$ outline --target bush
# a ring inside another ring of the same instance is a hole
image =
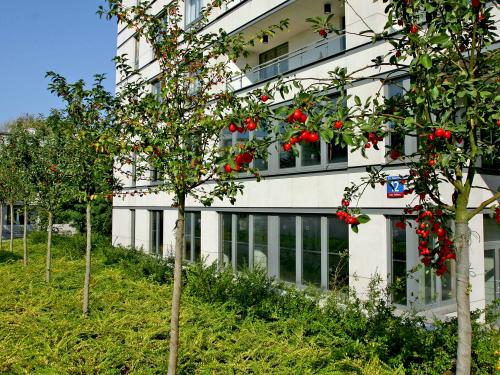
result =
[[[104,264],[109,265],[120,265],[126,272],[135,277],[145,277],[152,281],[160,283],[170,283],[173,279],[173,259],[162,259],[148,255],[136,250],[119,247],[113,247],[110,245],[101,247],[104,257]]]

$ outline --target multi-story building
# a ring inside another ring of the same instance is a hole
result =
[[[389,198],[385,186],[366,191],[358,206],[372,217],[370,222],[361,226],[357,235],[334,216],[346,185],[364,176],[366,165],[381,165],[387,163],[383,151],[367,150],[368,158],[322,141],[314,145],[302,146],[298,158],[271,145],[269,161],[255,161],[263,171],[264,181],[258,182],[248,176],[241,176],[245,191],[232,206],[229,202],[217,202],[209,209],[189,200],[186,223],[185,259],[232,264],[233,268],[264,266],[270,276],[302,286],[312,284],[324,289],[331,288],[331,279],[348,284],[362,294],[371,279],[378,275],[385,285],[400,280],[403,288],[393,295],[394,302],[401,308],[415,306],[439,315],[454,313],[454,272],[438,278],[432,271],[419,268],[407,279],[406,274],[419,265],[416,234],[412,228],[399,229],[394,224],[412,197]],[[382,2],[374,3],[363,0],[351,0],[348,6],[336,0],[236,0],[221,10],[207,27],[251,34],[288,17],[290,27],[267,41],[255,44],[246,60],[238,61],[236,68],[249,64],[253,69],[236,76],[231,83],[232,88],[243,95],[247,92],[276,79],[278,75],[301,77],[325,77],[334,66],[362,67],[377,56],[385,54],[389,46],[355,35],[369,26],[380,30],[386,22]],[[171,200],[167,194],[136,196],[113,199],[113,243],[140,248],[150,253],[165,255],[173,248],[176,209],[170,206]],[[471,308],[482,308],[500,294],[500,232],[494,220],[479,214],[469,223],[472,231],[471,254]],[[151,79],[153,89],[158,68],[148,44],[136,38],[133,31],[118,25],[118,54],[128,54],[144,76]],[[332,21],[338,28],[346,31],[344,35],[324,38],[312,32],[306,18],[320,15],[327,12],[334,13]],[[197,19],[205,0],[185,0],[185,27]],[[348,92],[365,98],[380,88],[380,82],[361,82]],[[498,174],[486,172],[477,178],[477,185],[494,190],[500,184]],[[396,95],[409,81],[402,73],[384,88],[384,95]],[[126,178],[126,189],[139,189],[150,183],[133,177]],[[415,148],[414,140],[395,137],[385,140],[389,145],[400,141],[408,151]],[[488,196],[487,190],[477,190],[471,200],[472,208]],[[391,163],[389,169],[394,176],[405,174],[402,165]],[[228,134],[224,142],[236,142],[249,134]],[[166,0],[157,0],[153,6],[159,10]],[[390,73],[380,69],[381,76]],[[118,90],[121,77],[117,77]]]

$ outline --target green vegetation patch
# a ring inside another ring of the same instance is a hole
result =
[[[363,305],[355,299],[346,304],[331,298],[320,309],[316,302],[320,296],[312,292],[300,292],[282,285],[278,288],[259,272],[244,272],[236,277],[229,271],[218,272],[214,267],[195,265],[184,268],[185,291],[181,315],[181,346],[179,372],[186,374],[379,374],[427,373],[441,374],[453,368],[456,329],[453,323],[438,325],[435,331],[425,331],[416,319],[394,317],[391,307],[374,301]],[[79,243],[80,239],[60,237],[54,242],[53,281],[49,286],[44,281],[45,244],[35,237],[30,246],[29,266],[25,269],[18,255],[22,250],[22,242],[16,242],[14,255],[0,251],[0,372],[11,374],[158,374],[165,373],[168,355],[172,261],[160,261],[130,250],[114,249],[102,239],[95,243],[91,289],[91,312],[89,318],[82,318],[81,306],[84,265],[83,253],[65,249]],[[497,332],[484,329],[479,336],[475,326],[474,367],[476,374],[492,374],[497,359],[494,352],[500,343]]]

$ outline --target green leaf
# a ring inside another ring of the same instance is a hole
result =
[[[431,57],[427,54],[422,54],[420,58],[420,64],[426,68],[426,69],[430,69],[432,66],[432,62]]]
[[[358,230],[358,225],[351,225],[351,229],[354,233],[358,233],[359,229]]]
[[[360,224],[364,224],[370,221],[370,217],[368,215],[362,214],[363,215],[359,215],[357,218],[360,223]]]
[[[429,39],[430,44],[436,44],[441,45],[448,44],[449,42],[449,36],[445,34],[438,34],[440,35],[436,35],[430,38],[430,41]]]

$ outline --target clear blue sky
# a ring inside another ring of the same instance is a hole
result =
[[[47,71],[52,70],[66,77],[70,82],[81,78],[90,83],[95,73],[106,73],[107,79],[105,84],[108,90],[114,92],[114,65],[112,61],[116,50],[116,20],[101,19],[96,13],[98,6],[104,4],[104,0],[1,0],[0,21],[0,125],[25,113],[47,115],[52,107],[61,107],[61,102],[47,90],[48,80],[44,77]]]

